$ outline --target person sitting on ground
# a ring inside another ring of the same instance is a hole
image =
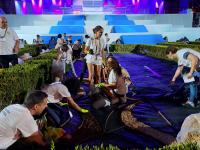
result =
[[[193,77],[200,77],[199,66],[200,53],[194,50],[187,48],[182,49],[178,50],[177,48],[173,46],[168,46],[166,50],[166,54],[169,59],[174,60],[178,59],[178,66],[174,75],[171,81],[171,83],[174,83],[179,75],[181,74],[184,69],[188,70],[185,76],[187,77],[184,77],[188,80],[192,80]],[[194,90],[196,86],[197,85],[193,84],[195,82],[191,82],[189,83],[188,83],[190,87],[190,95],[191,95],[195,96],[197,91],[198,90]],[[194,101],[193,97],[192,99],[188,98],[190,99],[185,103],[191,105],[193,108],[194,106]],[[186,72],[182,73],[185,74],[185,73]]]
[[[0,113],[0,149],[15,149],[19,148],[24,149],[25,145],[29,145],[30,147],[39,145],[43,146],[46,144],[43,140],[42,135],[38,129],[38,126],[36,122],[33,117],[33,115],[38,115],[43,112],[43,111],[47,106],[47,99],[48,95],[41,91],[39,91],[35,90],[37,91],[32,91],[28,93],[23,104],[14,104],[10,105],[3,109]]]
[[[73,108],[78,111],[82,113],[85,113],[90,112],[86,109],[81,108],[76,102],[75,104],[75,102],[71,96],[71,95],[68,89],[65,85],[63,85],[61,81],[63,77],[63,72],[58,70],[53,70],[52,73],[52,75],[55,79],[55,81],[49,85],[44,87],[43,90],[45,92],[51,97],[53,97],[51,101],[53,103],[57,103],[62,102],[67,103]]]
[[[125,80],[122,73],[122,69],[117,60],[117,59],[112,56],[109,56],[107,59],[108,68],[109,72],[108,80],[108,84],[105,83],[103,86],[104,91],[106,92],[107,96],[111,98],[111,103],[114,104],[120,102],[124,103],[126,102],[126,98],[125,96],[127,92],[127,90]]]

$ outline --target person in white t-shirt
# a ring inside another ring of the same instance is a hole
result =
[[[174,75],[171,81],[173,83],[175,82],[178,76],[182,74],[183,76],[184,82],[188,84],[185,85],[189,86],[190,92],[190,96],[188,97],[188,101],[184,104],[187,104],[193,107],[195,107],[194,101],[197,99],[197,83],[195,83],[194,77],[199,77],[200,72],[198,71],[200,66],[199,65],[200,53],[194,50],[188,48],[184,48],[179,50],[175,47],[173,46],[169,46],[166,50],[166,54],[169,59],[174,60],[178,59],[178,66]]]
[[[177,135],[176,139],[178,143],[185,143],[190,142],[188,143],[193,143],[193,142],[198,144],[199,146],[200,144],[200,123],[199,119],[200,117],[200,113],[195,113],[197,114],[192,114],[185,118],[183,122],[180,130],[178,134]]]
[[[10,105],[3,109],[0,113],[0,149],[7,149],[8,147],[14,149],[18,147],[19,149],[20,143],[25,143],[29,144],[33,142],[39,145],[45,145],[45,143],[42,138],[42,134],[39,132],[37,123],[36,122],[33,117],[33,115],[38,115],[43,112],[43,111],[47,106],[47,99],[48,95],[45,93],[41,91],[33,91],[29,93],[28,93],[23,104],[23,105],[18,104],[14,104]],[[20,148],[23,149],[23,147]]]
[[[118,102],[125,103],[126,101],[126,97],[127,89],[124,76],[123,75],[122,68],[117,60],[117,59],[112,56],[109,56],[107,59],[108,68],[109,72],[108,80],[108,84],[104,84],[104,87],[108,90],[105,90],[106,94],[112,99],[111,103],[114,104]]]
[[[57,43],[55,47],[56,50],[59,50],[61,46],[65,44],[64,39],[63,39],[61,34],[58,34],[57,39]]]
[[[110,53],[109,49],[110,45],[109,43],[110,41],[110,37],[109,39],[108,33],[105,33],[105,38],[106,48],[108,55]]]
[[[70,64],[72,71],[73,74],[76,78],[77,76],[74,66],[72,58],[72,49],[70,45],[64,44],[65,45],[61,46],[58,52],[58,54],[56,63],[62,62],[63,64],[63,70],[65,74],[66,70],[66,64]]]
[[[100,26],[96,26],[93,30],[94,34],[94,38],[92,38],[88,39],[86,44],[84,52],[87,53],[86,58],[85,56],[88,69],[89,76],[88,79],[91,85],[94,81],[94,77],[95,75],[96,83],[100,83],[101,81],[101,76],[100,78],[101,70],[102,60],[104,57],[104,51],[105,45],[104,41],[101,37],[103,32],[103,28]]]
[[[44,44],[42,39],[40,35],[36,35],[36,44]]]
[[[7,68],[9,67],[9,63],[11,63],[13,65],[18,64],[18,59],[16,54],[18,53],[19,49],[19,39],[15,31],[8,27],[7,23],[7,19],[3,16],[0,16],[0,67]]]
[[[52,75],[55,79],[55,81],[49,85],[48,85],[44,87],[43,86],[43,91],[47,93],[51,99],[49,99],[49,103],[58,103],[60,102],[69,103],[70,106],[76,110],[82,113],[86,113],[89,111],[86,109],[81,108],[76,102],[75,104],[75,102],[71,96],[71,95],[67,87],[61,83],[63,82],[59,81],[61,80],[63,76],[63,72],[61,71],[55,70],[55,73],[53,69],[52,74]]]

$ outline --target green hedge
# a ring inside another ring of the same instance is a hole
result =
[[[167,47],[168,46],[160,45],[130,45],[132,44],[128,45],[124,45],[122,44],[120,45],[112,45],[114,50],[114,52],[121,53],[128,53],[133,52],[131,53],[145,54],[145,55],[161,59],[163,59],[167,60],[166,56],[165,55],[165,50]]]
[[[4,108],[6,106],[15,101],[19,101],[18,97],[23,93],[27,93],[30,90],[38,88],[44,83],[51,81],[51,79],[50,72],[52,63],[52,59],[56,57],[56,52],[54,51],[52,52],[40,55],[32,60],[28,61],[21,65],[16,65],[10,68],[0,70],[0,109]]]
[[[43,48],[41,47],[44,46],[48,46],[44,44],[41,45],[25,45],[25,47],[20,49],[18,53],[18,56],[20,56],[24,54],[25,53],[30,53],[32,57],[33,56],[34,57],[39,55],[39,49]]]
[[[179,143],[181,144],[173,143],[175,144],[168,145],[161,148],[158,148],[158,150],[195,150],[199,150],[200,148],[197,144],[198,143]],[[87,145],[85,146],[79,145],[75,147],[75,150],[118,150],[120,149],[116,146],[111,145],[111,144],[107,146],[105,146],[102,144],[97,146],[95,145],[96,146],[91,146]],[[151,149],[147,148],[145,149],[148,150],[157,150],[156,148]]]
[[[200,51],[200,42],[192,42],[189,44],[187,44],[179,42],[170,42],[166,43],[162,43],[158,45],[160,45],[171,46],[169,45],[174,46],[178,48],[190,48],[195,50]]]

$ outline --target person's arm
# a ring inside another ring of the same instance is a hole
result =
[[[18,53],[19,51],[19,47],[20,41],[18,40],[20,39],[16,40],[15,44],[14,49],[13,48],[14,53]]]
[[[198,57],[190,53],[187,57],[187,60],[191,61],[191,66],[190,71],[187,75],[188,78],[192,78],[192,75],[195,70],[196,70],[198,63],[199,60]]]
[[[45,146],[46,144],[44,140],[43,141],[43,136],[41,132],[39,131],[36,132],[31,135],[31,136],[24,138],[26,142],[31,142],[29,143],[34,142],[40,145]]]
[[[65,97],[61,100],[64,102],[68,102],[69,103],[69,107],[70,106],[76,110],[80,112],[81,112],[81,107],[76,103],[75,102],[72,97]]]
[[[175,82],[178,76],[182,73],[183,67],[184,66],[178,66],[174,75],[171,81],[174,82]]]
[[[116,82],[115,82],[108,84],[104,84],[104,85],[106,88],[115,89],[117,88],[117,86]]]

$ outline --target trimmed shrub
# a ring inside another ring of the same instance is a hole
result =
[[[198,143],[183,143],[179,144],[175,143],[168,146],[165,146],[161,148],[158,149],[160,150],[199,150],[200,148],[197,144]]]
[[[10,68],[0,70],[0,109],[1,109],[10,104],[16,101],[17,97],[23,93],[25,93],[31,90],[38,88],[44,83],[49,82],[51,79],[50,74],[51,66],[52,62],[51,59],[43,59],[39,60],[31,60],[21,65],[16,65]]]
[[[107,146],[105,146],[102,144],[98,146],[89,146],[87,145],[83,147],[82,145],[79,145],[75,147],[75,150],[121,150],[116,146],[114,146],[110,144]]]
[[[172,46],[174,46],[180,49],[183,48],[190,48],[195,50],[200,51],[200,42],[194,42],[187,44],[179,42],[170,42],[166,43],[162,43],[158,45]]]

